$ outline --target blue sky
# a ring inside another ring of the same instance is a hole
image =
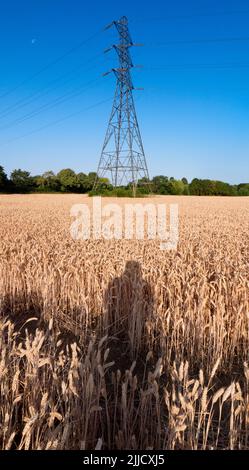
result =
[[[133,42],[144,43],[144,47],[132,48],[133,62],[145,66],[133,72],[134,85],[145,89],[134,93],[138,117],[150,174],[163,174],[176,177],[220,179],[236,183],[249,181],[249,31],[249,0],[204,1],[194,0],[157,1],[149,2],[128,0],[124,3],[115,1],[87,2],[76,0],[10,0],[0,5],[0,39],[2,47],[0,69],[0,163],[8,173],[15,168],[27,169],[34,175],[51,169],[55,172],[64,167],[86,172],[96,170],[110,113],[115,85],[115,76],[102,77],[101,74],[117,64],[115,53],[102,54],[103,50],[117,40],[116,30],[101,31],[104,26],[123,15],[128,16]],[[93,38],[57,62],[58,58],[94,34]],[[220,38],[239,38],[222,42]],[[58,125],[49,125],[59,120]],[[18,121],[31,115],[29,119]]]

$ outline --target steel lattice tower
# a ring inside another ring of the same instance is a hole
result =
[[[128,28],[128,19],[124,16],[117,21],[112,22],[107,28],[114,24],[119,34],[119,44],[114,45],[106,50],[106,52],[114,48],[117,53],[119,61],[119,67],[112,70],[104,75],[114,72],[117,79],[116,89],[110,118],[97,171],[97,176],[94,187],[98,185],[99,179],[103,177],[108,177],[114,188],[131,184],[135,195],[138,179],[145,177],[149,180],[148,170],[142,141],[136,114],[132,91],[134,90],[130,71],[134,66],[132,62],[129,49],[133,46],[138,45],[133,43]]]

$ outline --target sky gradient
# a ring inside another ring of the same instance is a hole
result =
[[[162,174],[179,178],[186,176],[190,181],[193,177],[217,179],[234,183],[249,182],[249,30],[249,0],[225,1],[177,0],[173,2],[155,0],[149,3],[126,0],[124,9],[119,2],[85,2],[73,0],[11,0],[0,6],[0,37],[2,48],[0,70],[0,163],[8,173],[16,168],[28,169],[34,175],[49,170],[57,171],[66,167],[85,172],[96,171],[111,109],[115,86],[115,78],[112,74],[102,78],[101,74],[117,64],[115,52],[104,54],[103,50],[118,40],[115,28],[103,31],[107,24],[123,15],[128,16],[131,36],[134,42],[143,43],[143,47],[132,48],[133,62],[144,67],[133,71],[134,86],[143,87],[145,91],[134,91],[135,102],[150,175]],[[86,39],[85,45],[77,46]]]

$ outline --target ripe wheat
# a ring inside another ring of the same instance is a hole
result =
[[[17,196],[0,197],[0,406],[0,449],[244,449],[249,447],[249,242],[249,198],[229,198],[167,197],[160,200],[179,203],[180,229],[178,251],[160,251],[158,240],[109,240],[73,241],[70,237],[70,222],[69,211],[72,204],[81,202],[82,195],[51,195]],[[132,273],[134,261],[139,270]],[[125,269],[130,260],[130,270]]]

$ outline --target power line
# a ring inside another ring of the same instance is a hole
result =
[[[156,17],[142,18],[142,17],[131,19],[133,20],[130,21],[138,23],[137,22],[166,21],[187,19],[191,19],[204,17],[216,17],[223,16],[244,15],[249,14],[249,9],[244,9],[246,10],[236,10],[224,11],[210,12],[196,13],[189,15],[188,14],[184,15],[172,15]]]
[[[21,99],[4,109],[0,113],[0,120],[13,112],[15,112],[40,98],[42,96],[48,94],[52,90],[58,88],[50,86],[59,82],[64,78],[81,69],[88,63],[92,62],[104,55],[101,53],[95,56],[87,62],[82,63],[71,71],[64,74],[51,81],[45,86],[38,90],[33,93],[29,94],[26,98]],[[97,66],[95,65],[86,69],[85,72],[91,70]],[[69,83],[73,80],[71,79],[61,82],[65,84]],[[43,94],[43,89],[45,91]]]
[[[144,67],[145,70],[169,70],[173,68],[180,69],[193,69],[191,68],[200,69],[225,69],[248,68],[249,66],[249,62],[244,62],[246,63],[235,63],[213,64],[169,64],[156,66],[152,66]]]
[[[38,76],[51,67],[55,65],[61,61],[65,58],[81,48],[84,45],[99,35],[103,30],[104,29],[101,29],[86,39],[82,41],[75,46],[70,49],[66,52],[58,57],[54,60],[50,62],[39,70],[27,78],[10,90],[0,95],[0,99],[1,99],[11,94],[18,89],[23,85],[31,81]]]
[[[15,138],[9,140],[1,145],[1,147],[13,142],[24,138],[31,135],[42,131],[43,130],[58,124],[84,112],[99,106],[112,100],[112,96],[111,98],[106,99],[99,102],[93,105],[91,105],[81,110],[77,111],[57,120],[47,124],[39,128],[22,135]]]
[[[45,110],[47,110],[57,106],[81,94],[91,88],[91,85],[95,83],[100,80],[101,77],[99,77],[86,83],[83,87],[81,86],[77,89],[74,91],[68,92],[57,98],[45,104],[44,104],[33,111],[27,114],[20,118],[15,119],[15,120],[10,123],[0,127],[0,130],[8,129],[14,125],[22,124],[22,123],[31,118],[36,116]]]
[[[219,42],[242,41],[249,41],[249,37],[232,37],[230,38],[203,39],[182,40],[178,41],[169,41],[161,43],[160,42],[156,43],[149,43],[145,45],[151,47],[176,45],[200,43],[215,43]],[[20,100],[15,104],[8,107],[0,113],[0,120],[10,114],[14,110],[15,112],[40,98],[43,94],[41,91],[37,91],[31,94],[29,100],[25,99]],[[59,81],[66,76],[70,75],[72,73],[81,69],[86,63],[82,63],[76,68],[71,71],[52,81],[46,86],[41,88],[46,90],[49,86]],[[98,57],[102,56],[102,52],[88,61],[89,63],[96,60]],[[73,80],[70,79],[63,83],[68,83]],[[47,90],[44,94],[50,93],[48,92],[51,90]],[[92,69],[92,67],[85,70],[87,71]]]
[[[15,107],[15,109],[10,111],[1,116],[0,114],[0,119],[2,119],[13,112],[15,112],[24,107],[35,101],[40,98],[40,97],[48,94],[51,90],[52,89],[50,89],[43,93],[37,92],[40,94],[39,95],[33,98],[32,98],[19,106]],[[43,108],[52,103],[60,99],[68,94],[74,94],[74,91],[70,91],[60,96],[54,100],[50,101],[46,104],[39,107],[38,110]],[[72,78],[63,83],[66,84],[72,82]],[[85,72],[86,72],[96,67],[96,66],[86,69]],[[15,122],[22,118],[22,117],[15,119]],[[56,90],[59,87],[56,87],[52,88]],[[82,84],[79,88],[78,86],[77,89],[80,88],[81,90]],[[31,114],[36,111],[35,109]],[[88,82],[86,83],[90,83],[92,82]],[[1,126],[2,130],[3,126]]]
[[[177,40],[162,42],[150,43],[146,43],[145,46],[154,47],[160,46],[181,45],[185,44],[206,43],[213,43],[234,42],[238,42],[249,41],[249,37],[227,37],[223,38],[210,38],[185,40]]]

